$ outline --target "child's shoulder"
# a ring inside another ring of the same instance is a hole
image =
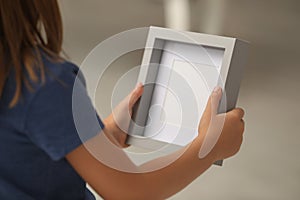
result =
[[[75,64],[69,61],[64,59],[60,59],[58,60],[43,56],[43,63],[45,70],[45,77],[49,80],[53,80],[53,78],[58,77],[62,77],[66,75],[73,75],[73,74],[77,75],[79,71],[79,67]]]
[[[54,98],[61,98],[66,97],[66,93],[71,94],[72,93],[75,81],[78,78],[85,87],[85,81],[83,76],[80,72],[79,67],[75,64],[69,61],[60,59],[61,60],[56,60],[48,58],[43,56],[42,62],[44,69],[44,81],[40,76],[40,81],[36,83],[32,82],[33,90],[31,90],[25,86],[23,89],[24,99],[28,104],[33,104],[30,102],[40,99],[46,102]],[[39,98],[44,97],[46,98]]]

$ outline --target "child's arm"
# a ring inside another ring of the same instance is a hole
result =
[[[199,159],[199,151],[206,135],[215,133],[210,133],[208,128],[212,120],[218,116],[215,112],[222,94],[221,91],[212,94],[205,112],[202,117],[199,129],[199,136],[195,139],[187,150],[175,161],[171,164],[163,168],[156,171],[145,173],[127,173],[113,169],[98,161],[103,156],[95,154],[91,155],[85,146],[90,150],[94,148],[98,148],[104,152],[109,152],[109,157],[115,158],[116,163],[119,163],[129,168],[134,169],[135,167],[121,150],[111,149],[107,151],[112,146],[102,133],[82,145],[66,156],[67,159],[73,167],[83,178],[89,184],[105,199],[128,199],[132,200],[137,199],[164,199],[178,192],[200,175],[211,166],[214,161],[226,158],[232,156],[238,151],[242,141],[242,136],[244,125],[242,120],[243,112],[241,109],[235,109],[227,113],[225,119],[225,123],[220,137],[217,143],[212,150],[206,157]],[[168,159],[167,155],[164,159]]]

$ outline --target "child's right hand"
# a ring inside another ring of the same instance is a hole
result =
[[[217,114],[218,107],[222,96],[222,89],[218,87],[213,91],[210,97],[203,115],[200,122],[198,130],[199,134],[197,139],[200,139],[201,143],[201,148],[199,152],[199,157],[203,158],[206,156],[212,156],[215,161],[227,158],[232,156],[236,154],[239,150],[242,143],[244,128],[244,123],[243,119],[244,113],[243,109],[239,108],[236,108],[226,113],[222,114]]]

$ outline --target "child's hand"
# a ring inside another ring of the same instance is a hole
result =
[[[105,127],[104,131],[106,135],[110,140],[112,142],[116,145],[122,147],[127,147],[126,141],[128,129],[130,122],[132,114],[132,109],[134,105],[141,96],[143,92],[143,86],[142,84],[138,84],[136,88],[123,100],[119,103],[110,115],[109,117],[104,120]]]
[[[244,111],[240,108],[233,109],[233,110],[223,114],[217,114],[219,103],[222,96],[222,92],[221,88],[216,88],[210,97],[208,102],[204,113],[200,122],[199,129],[199,135],[198,137],[202,143],[199,155],[200,158],[203,158],[208,155],[212,155],[215,160],[219,160],[224,159],[230,157],[234,155],[239,151],[242,141],[244,129],[244,120],[243,122]]]

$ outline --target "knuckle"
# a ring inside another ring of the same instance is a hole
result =
[[[228,113],[227,117],[228,116],[230,120],[235,121],[239,120],[239,115],[237,111],[235,110],[233,110],[229,113]]]
[[[236,113],[236,117],[240,120],[242,119],[244,115],[244,111],[242,109],[238,109]]]
[[[236,109],[240,111],[238,112],[241,112],[241,114],[244,114],[245,110],[244,112],[244,109],[239,107],[239,108]]]

